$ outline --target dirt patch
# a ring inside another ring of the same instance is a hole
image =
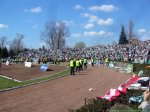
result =
[[[12,64],[8,66],[4,64],[3,63],[1,70],[0,69],[0,74],[4,75],[5,76],[12,77],[10,78],[16,79],[22,81],[23,81],[36,78],[45,76],[54,74],[55,73],[62,71],[66,69],[67,68],[63,66],[53,65],[49,65],[49,67],[47,71],[43,71],[40,69],[40,65],[33,65],[33,67],[29,68],[31,67],[25,67],[24,64]]]
[[[78,108],[82,105],[84,105],[84,99],[87,98],[95,98],[100,95],[100,96],[105,95],[106,92],[111,88],[115,88],[117,87],[131,77],[131,75],[128,75],[123,73],[117,72],[108,68],[100,67],[88,67],[88,69],[76,74],[75,76],[68,76],[58,79],[39,84],[28,87],[22,88],[16,90],[4,92],[5,93],[0,93],[0,112],[67,112],[69,108]],[[89,92],[89,88],[93,88],[96,90],[90,91]]]

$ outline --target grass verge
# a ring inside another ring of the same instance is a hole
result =
[[[20,83],[15,81],[2,77],[0,77],[0,90],[13,87],[14,87],[16,86]]]
[[[18,82],[8,79],[1,77],[0,78],[0,90],[11,88],[16,87],[30,85],[39,83],[51,80],[61,77],[65,76],[69,74],[69,67],[67,70],[60,72],[50,76],[40,78],[33,80],[26,81],[22,82]]]

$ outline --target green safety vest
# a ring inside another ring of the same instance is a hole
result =
[[[70,62],[70,67],[74,67],[74,61],[72,59]]]
[[[107,59],[106,57],[105,62],[108,62],[108,58]]]
[[[82,60],[80,60],[80,64],[82,65]]]
[[[76,61],[76,66],[80,66],[80,61]]]
[[[92,63],[94,63],[94,59],[92,59]]]
[[[84,59],[84,63],[87,63],[87,59]]]

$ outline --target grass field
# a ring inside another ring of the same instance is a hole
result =
[[[13,80],[2,77],[0,77],[0,90],[3,89],[13,87],[18,85],[20,83]]]
[[[45,77],[39,78],[32,80],[21,82],[17,82],[13,80],[2,77],[0,77],[0,90],[4,89],[9,88],[20,86],[31,85],[29,84],[34,84],[46,81],[55,79],[56,78],[57,78],[68,75],[69,73],[69,67],[68,69],[62,72],[54,74],[55,75]]]

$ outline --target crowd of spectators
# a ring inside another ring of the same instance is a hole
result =
[[[129,43],[131,44],[121,45],[116,44],[112,45],[100,45],[91,47],[81,48],[83,49],[75,48],[64,48],[60,50],[52,50],[43,48],[37,49],[29,49],[25,50],[21,53],[16,56],[15,55],[15,60],[22,61],[34,61],[38,59],[38,61],[43,62],[48,62],[46,61],[52,62],[60,60],[64,61],[68,61],[71,58],[79,58],[77,57],[83,58],[85,57],[91,59],[89,58],[93,57],[96,59],[102,60],[102,62],[105,58],[109,58],[111,60],[128,61],[136,63],[147,63],[150,58],[150,40],[146,41],[135,41]]]

